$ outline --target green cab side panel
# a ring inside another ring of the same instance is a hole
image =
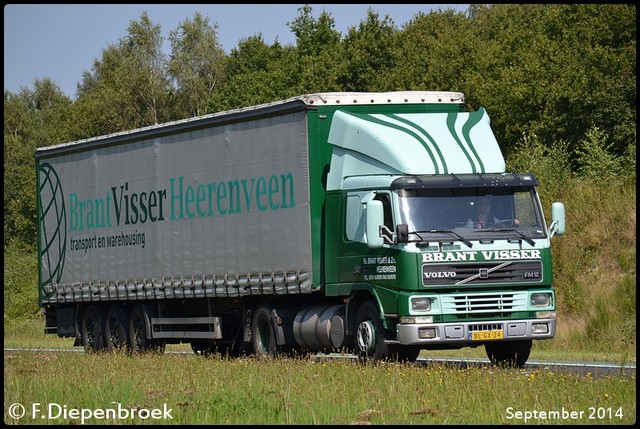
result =
[[[335,146],[331,163],[331,170],[327,179],[327,189],[340,189],[344,179],[354,176],[382,174],[453,174],[476,173],[501,173],[505,171],[505,162],[498,144],[490,126],[490,118],[483,107],[475,112],[411,113],[384,113],[372,114],[348,112],[341,110],[336,111],[332,119],[328,142]]]

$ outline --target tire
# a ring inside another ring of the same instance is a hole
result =
[[[395,360],[399,362],[415,362],[420,354],[421,348],[414,346],[407,346],[395,345],[393,346],[388,346],[389,352],[389,358]]]
[[[361,362],[385,360],[388,356],[389,351],[384,338],[384,329],[380,320],[378,307],[372,301],[366,301],[359,308],[356,316],[355,333],[355,350],[358,357]]]
[[[276,354],[275,332],[271,320],[271,311],[269,307],[261,306],[254,314],[252,319],[251,338],[254,354],[260,358],[274,358]]]
[[[106,318],[105,340],[107,350],[111,352],[117,352],[129,350],[129,330],[130,316],[127,309],[120,305],[114,304],[108,310]]]
[[[493,366],[508,367],[515,367],[520,368],[524,366],[530,354],[532,346],[532,340],[521,340],[519,341],[489,342],[485,344],[485,350],[487,355]]]
[[[151,312],[147,306],[142,304],[138,304],[132,309],[129,325],[129,348],[132,353],[136,354],[145,353],[151,351],[164,352],[165,348],[165,343],[147,337],[146,333],[151,317]]]
[[[105,327],[105,319],[104,310],[100,307],[93,305],[89,305],[84,312],[82,320],[81,332],[82,338],[82,344],[86,352],[97,352],[105,350],[105,337],[104,333]]]

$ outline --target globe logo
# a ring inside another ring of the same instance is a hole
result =
[[[41,285],[41,290],[45,296],[50,297],[55,291],[55,284],[59,283],[62,276],[66,251],[66,214],[63,193],[59,178],[53,166],[47,163],[42,163],[38,165],[39,175],[39,217],[40,237]]]

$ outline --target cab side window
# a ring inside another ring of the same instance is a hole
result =
[[[352,241],[366,243],[365,236],[365,226],[366,222],[364,208],[361,198],[366,192],[356,193],[351,194],[346,197],[346,207],[345,214],[346,218],[345,227],[345,240]],[[394,226],[390,195],[387,193],[377,193],[374,199],[382,202],[383,206],[384,220],[384,224],[390,231],[394,231]],[[385,231],[385,235],[391,240],[393,239],[393,234]]]

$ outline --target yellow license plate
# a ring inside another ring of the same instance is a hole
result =
[[[472,338],[471,336],[472,341],[479,341],[496,340],[504,338],[502,330],[495,330],[491,331],[480,331],[472,332]]]

